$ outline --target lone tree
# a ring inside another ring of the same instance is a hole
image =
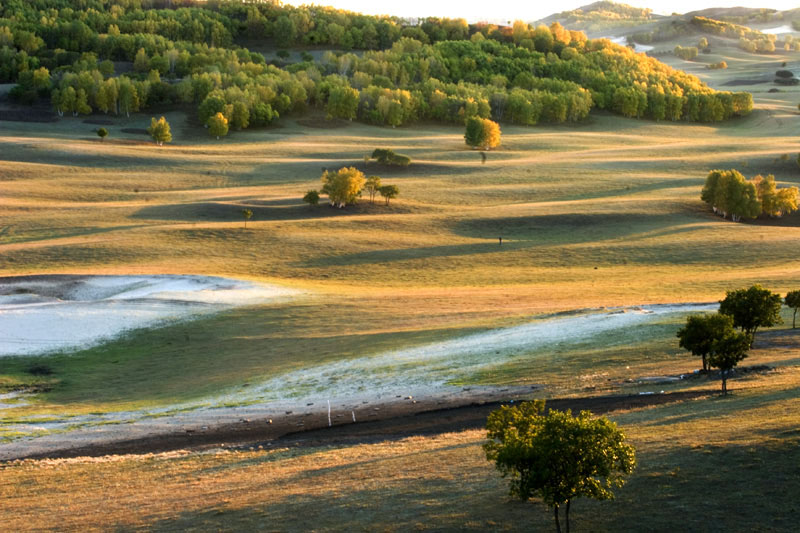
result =
[[[753,345],[755,333],[759,327],[770,327],[782,322],[780,315],[782,300],[780,295],[763,288],[759,285],[754,285],[747,289],[740,289],[733,291],[727,291],[725,299],[720,302],[719,312],[732,317],[734,327],[740,328],[749,337],[749,346]]]
[[[364,188],[368,193],[370,199],[370,203],[374,203],[374,199],[376,195],[381,187],[381,181],[380,177],[376,176],[370,176],[366,181]]]
[[[96,132],[98,136],[101,140],[102,142],[108,135],[108,130],[106,129],[101,127]]]
[[[308,203],[310,207],[318,205],[320,197],[319,191],[315,190],[310,190],[303,196],[302,200],[306,203]]]
[[[246,227],[247,221],[253,216],[253,212],[249,209],[242,209],[241,212],[242,215],[244,220],[244,226],[246,230]]]
[[[172,138],[169,124],[163,116],[159,119],[151,118],[151,123],[147,131],[156,143],[161,146],[166,142],[171,142]]]
[[[384,185],[379,188],[379,192],[381,196],[385,199],[385,205],[389,205],[391,199],[396,198],[399,194],[399,188],[394,185]]]
[[[723,394],[727,395],[727,380],[729,372],[742,360],[747,357],[747,353],[750,346],[750,340],[746,333],[733,332],[714,342],[708,359],[711,366],[721,369],[722,389]]]
[[[680,347],[689,351],[696,356],[702,356],[703,371],[710,370],[707,358],[712,351],[714,343],[726,336],[734,333],[732,317],[718,313],[710,315],[693,315],[688,317],[686,325],[677,332]]]
[[[796,325],[796,316],[797,312],[800,307],[800,290],[796,290],[794,291],[790,291],[786,296],[784,301],[787,306],[793,309],[793,314],[792,329],[795,329]]]
[[[207,122],[209,134],[216,137],[217,141],[222,136],[227,135],[229,127],[227,118],[222,113],[218,112],[209,118]]]
[[[635,449],[625,442],[624,433],[605,417],[594,419],[589,411],[583,411],[575,417],[569,410],[565,412],[551,410],[544,414],[545,401],[537,400],[511,407],[505,406],[489,414],[487,425],[489,442],[483,446],[487,459],[494,462],[504,477],[510,477],[510,493],[524,501],[539,496],[554,512],[556,531],[561,532],[559,508],[565,506],[566,531],[569,532],[569,513],[571,501],[581,496],[602,500],[613,499],[612,488],[622,486],[625,480],[622,475],[631,473],[635,466]]]
[[[501,132],[498,124],[488,119],[484,119],[477,117],[471,117],[466,121],[465,140],[466,144],[474,148],[479,148],[486,150],[496,147],[500,145]]]
[[[354,167],[344,167],[333,173],[326,170],[323,173],[321,178],[323,183],[322,193],[328,195],[330,205],[343,208],[348,204],[355,203],[363,188],[366,181],[363,173]]]

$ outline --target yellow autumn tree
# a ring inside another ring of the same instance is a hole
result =
[[[344,167],[335,172],[324,171],[322,177],[323,186],[321,191],[328,196],[330,204],[337,207],[342,208],[349,204],[355,203],[365,185],[366,181],[363,173],[354,167]]]

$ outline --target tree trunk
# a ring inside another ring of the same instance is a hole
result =
[[[727,371],[723,371],[721,372],[722,380],[722,389],[723,395],[727,395]]]
[[[567,533],[571,532],[570,531],[570,525],[569,516],[570,506],[571,500],[567,500],[565,512],[566,532]]]
[[[554,506],[554,514],[556,529],[557,533],[561,533],[561,528],[559,518],[559,508],[556,504],[556,506]]]
[[[796,320],[797,308],[794,309],[793,318],[793,324],[792,329],[795,329]]]
[[[708,371],[707,360],[706,356],[704,353],[702,356],[702,360],[703,372]]]

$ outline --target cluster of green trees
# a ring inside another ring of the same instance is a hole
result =
[[[199,122],[211,128],[210,119],[221,113],[231,129],[267,125],[284,114],[304,112],[311,107],[324,108],[329,116],[395,126],[419,120],[462,123],[473,116],[525,125],[583,120],[594,106],[630,117],[673,120],[714,121],[749,112],[753,103],[749,93],[714,92],[698,79],[607,40],[588,40],[583,33],[566,30],[558,24],[534,27],[520,21],[505,30],[445,19],[426,19],[417,26],[403,26],[400,20],[352,14],[324,8],[234,2],[182,3],[179,9],[143,9],[140,0],[116,0],[109,9],[104,0],[83,0],[79,8],[65,0],[7,1],[0,8],[0,74],[20,82],[19,95],[31,100],[51,90],[54,107],[62,113],[131,112],[169,104],[197,105]],[[267,64],[263,56],[230,43],[250,29],[255,11],[269,22],[273,38],[287,19],[295,26],[295,40],[338,26],[370,36],[373,25],[378,33],[376,49],[357,56],[351,53],[328,53],[319,64],[308,60],[282,68]],[[123,75],[115,76],[113,60],[133,63]]]
[[[374,203],[375,196],[380,195],[384,200],[386,205],[390,205],[390,200],[396,198],[399,194],[399,188],[395,185],[383,184],[380,177],[376,176],[366,177],[363,172],[354,167],[344,167],[335,172],[324,170],[321,178],[323,185],[321,191],[311,190],[303,197],[303,201],[315,206],[319,201],[320,193],[327,195],[331,206],[342,208],[355,203],[362,195],[365,190],[369,194],[370,203]]]
[[[730,215],[732,220],[736,222],[744,218],[754,219],[762,214],[772,217],[778,217],[796,211],[798,207],[798,187],[789,187],[778,189],[773,175],[762,176],[758,175],[751,180],[747,180],[741,173],[734,169],[729,170],[713,170],[709,172],[701,194],[701,199],[712,207],[713,211],[725,218]]]
[[[698,57],[699,51],[697,47],[685,47],[678,45],[673,50],[674,55],[678,57],[687,61],[693,60]]]
[[[766,34],[748,27],[733,23],[700,16],[696,16],[688,20],[673,20],[659,25],[651,31],[634,33],[630,38],[637,43],[647,44],[675,39],[684,36],[692,35],[698,32],[737,40],[741,49],[753,53],[770,53],[775,51],[776,47],[781,47],[785,50],[800,50],[800,42],[791,35],[785,36],[783,42],[777,41],[777,36],[773,34]],[[708,40],[704,37],[706,44],[698,47],[702,50],[708,47]]]
[[[720,303],[719,312],[709,315],[693,315],[688,317],[686,325],[677,332],[680,347],[690,351],[693,355],[702,357],[703,370],[708,371],[712,368],[719,368],[721,372],[723,393],[727,393],[727,375],[738,363],[746,357],[754,342],[755,334],[759,327],[771,327],[781,323],[780,313],[782,300],[781,296],[754,284],[751,288],[728,291],[725,298]],[[800,304],[800,291],[793,291],[788,294],[785,301],[791,307],[795,307],[795,313]],[[733,329],[740,328],[740,333]]]

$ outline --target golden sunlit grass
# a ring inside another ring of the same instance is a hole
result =
[[[163,273],[226,275],[303,287],[316,295],[287,310],[268,308],[243,310],[155,332],[136,332],[125,340],[73,356],[52,357],[54,389],[28,410],[56,408],[70,412],[168,402],[198,396],[296,366],[437,340],[479,329],[519,323],[533,315],[560,310],[667,302],[716,301],[728,290],[757,282],[784,293],[799,279],[800,214],[776,223],[736,224],[714,217],[697,198],[708,169],[736,167],[748,175],[771,172],[783,186],[800,182],[795,162],[780,157],[796,149],[798,140],[776,117],[794,98],[790,92],[772,95],[749,117],[714,126],[634,121],[599,113],[578,127],[504,127],[504,145],[481,164],[478,154],[465,148],[458,127],[434,126],[387,129],[350,123],[338,129],[308,129],[286,119],[278,129],[233,134],[219,143],[190,132],[182,112],[170,113],[176,143],[160,148],[119,128],[140,127],[148,118],[117,119],[106,142],[91,138],[91,126],[71,117],[54,124],[3,123],[0,218],[0,270],[5,274],[70,273],[130,274]],[[318,188],[321,169],[356,164],[375,147],[390,147],[409,154],[415,161],[407,171],[384,170],[371,163],[366,170],[400,186],[401,196],[389,207],[362,202],[345,210],[305,206],[300,199],[309,188]],[[485,372],[480,381],[533,381],[554,377],[534,364]],[[30,357],[4,361],[5,389],[35,382],[26,372]],[[253,210],[253,219],[243,229],[242,208]]]
[[[241,309],[152,331],[140,331],[103,346],[46,359],[53,375],[35,377],[28,371],[36,358],[5,358],[0,367],[0,389],[49,389],[13,415],[102,412],[179,402],[305,366],[412,346],[524,321],[537,313],[651,303],[717,301],[726,290],[758,283],[780,292],[798,288],[800,217],[739,225],[714,217],[699,201],[700,186],[710,168],[737,168],[747,175],[773,173],[782,186],[798,185],[796,115],[800,89],[758,84],[729,88],[752,90],[758,107],[750,117],[712,126],[634,121],[598,112],[580,126],[504,127],[503,147],[481,164],[478,153],[465,149],[460,128],[425,125],[390,130],[351,123],[332,130],[304,127],[284,118],[275,129],[232,134],[218,143],[190,127],[183,112],[167,113],[176,143],[160,148],[120,129],[146,127],[150,116],[115,119],[106,142],[96,140],[92,126],[71,118],[47,125],[4,122],[0,140],[0,270],[4,275],[54,273],[227,275],[300,287],[310,294],[284,306]],[[504,482],[483,458],[481,430],[368,444],[11,463],[0,466],[0,529],[12,531],[145,530],[149,531],[536,530],[551,529],[551,516],[543,506],[509,501]],[[584,531],[791,530],[796,526],[800,413],[797,335],[781,331],[765,333],[770,348],[758,347],[744,364],[770,364],[779,369],[732,380],[734,394],[612,414],[638,449],[639,468],[614,502],[579,501],[572,509],[573,528]],[[674,322],[664,322],[563,347],[487,369],[462,381],[473,383],[544,383],[550,396],[718,387],[702,379],[669,384],[622,384],[628,379],[691,372],[699,363],[676,348]],[[300,198],[309,188],[319,188],[322,169],[363,163],[363,155],[378,147],[394,148],[414,158],[408,171],[390,171],[371,165],[365,170],[401,187],[392,206],[361,204],[343,211],[302,205]],[[666,55],[660,58],[724,90],[726,81],[771,75],[782,61],[797,61],[797,53],[756,56],[717,46],[691,64]],[[255,213],[245,231],[239,211],[245,207]],[[728,70],[706,70],[705,62],[728,61]]]
[[[480,430],[367,444],[201,453],[179,452],[155,455],[19,462],[0,467],[3,526],[15,531],[112,529],[160,531],[195,530],[326,531],[345,530],[405,531],[419,529],[486,531],[485,530],[551,529],[551,514],[540,504],[524,504],[507,499],[505,483],[486,461],[480,447],[486,434]],[[572,508],[573,528],[593,531],[701,529],[706,530],[789,530],[794,523],[795,496],[800,487],[797,457],[800,421],[799,372],[794,367],[732,381],[733,394],[611,414],[637,449],[639,467],[614,502],[577,501]]]

